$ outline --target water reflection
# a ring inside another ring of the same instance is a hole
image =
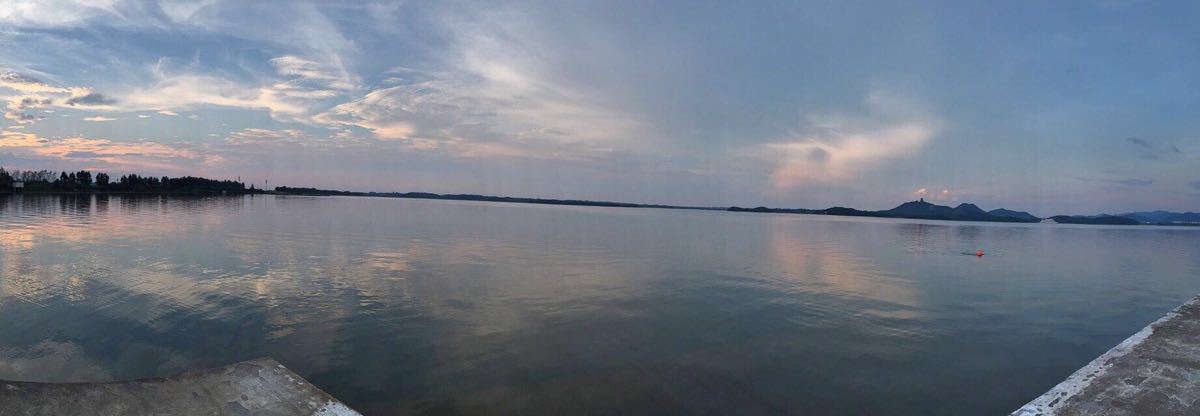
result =
[[[1121,338],[1200,289],[1197,234],[1189,231],[958,224],[665,210],[643,210],[353,198],[248,197],[187,198],[26,195],[0,198],[0,333],[0,378],[75,381],[155,376],[262,356],[273,356],[353,406],[375,414],[468,413],[992,413],[1010,410]],[[989,251],[983,259],[959,254],[979,248]]]
[[[911,282],[898,278],[889,271],[878,267],[867,254],[873,248],[868,245],[854,245],[855,241],[839,237],[857,233],[862,224],[850,222],[840,223],[841,229],[834,227],[828,232],[832,233],[821,240],[803,239],[810,230],[793,228],[794,223],[784,218],[776,218],[770,229],[770,241],[771,263],[782,269],[786,277],[797,280],[808,290],[841,297],[854,297],[881,302],[897,308],[912,308],[918,305],[918,297]]]

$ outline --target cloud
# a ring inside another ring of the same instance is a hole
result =
[[[9,102],[8,108],[14,110],[20,110],[45,107],[53,103],[51,99],[39,96],[21,96]]]
[[[108,106],[116,103],[116,100],[99,93],[84,89],[71,97],[64,101],[64,104],[71,106],[81,105],[86,106]]]
[[[558,62],[539,51],[549,39],[534,19],[506,13],[500,20],[490,12],[468,13],[440,20],[449,41],[431,60],[433,69],[396,68],[371,88],[365,88],[359,78],[347,70],[344,56],[356,50],[354,42],[341,35],[339,28],[316,7],[308,4],[284,14],[295,17],[284,34],[260,29],[262,24],[234,27],[229,17],[246,13],[226,3],[217,2],[193,5],[163,4],[161,15],[149,20],[175,24],[188,29],[225,33],[300,47],[269,60],[274,74],[253,74],[250,80],[234,78],[227,73],[204,72],[193,66],[172,71],[155,64],[153,81],[111,96],[88,91],[84,94],[75,93],[61,104],[111,106],[105,110],[137,111],[158,110],[164,115],[175,115],[177,110],[214,106],[268,111],[275,120],[328,126],[343,130],[350,128],[365,129],[379,140],[406,140],[415,147],[448,149],[473,158],[490,155],[569,158],[624,141],[627,147],[648,131],[643,121],[633,113],[604,100],[604,92],[553,74],[550,68]],[[58,20],[47,18],[41,9],[13,17],[23,25],[46,26],[105,25],[156,28],[160,23],[136,24],[137,11],[124,2],[113,2],[105,6]],[[348,8],[369,13],[379,8],[353,6]]]
[[[335,95],[340,91],[347,91],[356,89],[356,84],[352,77],[343,69],[330,64],[292,55],[286,55],[271,59],[272,63],[276,68],[278,74],[290,78],[289,80],[275,85],[280,90],[291,91],[298,96],[309,96],[321,98],[328,97]]]
[[[261,144],[266,143],[270,144],[279,143],[302,144],[315,139],[315,138],[300,130],[296,129],[290,129],[276,130],[257,128],[247,128],[233,133],[232,133],[224,140],[228,143],[233,144]]]
[[[1154,180],[1150,179],[1134,178],[1112,178],[1090,177],[1076,177],[1074,178],[1081,181],[1090,182],[1101,183],[1134,187],[1143,187],[1148,186],[1154,183]]]
[[[96,139],[79,136],[64,138],[44,138],[32,133],[25,133],[9,131],[0,131],[0,148],[19,157],[34,157],[54,159],[62,161],[86,161],[88,166],[127,170],[140,170],[147,169],[163,172],[193,173],[196,168],[220,163],[224,160],[221,156],[196,150],[187,145],[168,144],[150,141],[114,141],[106,139]]]
[[[140,114],[136,116],[139,118],[151,118],[152,116],[144,114]]]
[[[51,107],[78,107],[88,109],[108,109],[117,102],[111,98],[83,87],[53,87],[34,78],[11,72],[0,73],[0,86],[28,94],[11,98],[6,107],[5,118],[19,123],[28,124],[44,119],[44,117],[28,113],[29,110],[40,109]],[[47,109],[42,111],[49,113],[53,111]]]
[[[385,84],[354,99],[316,114],[313,121],[332,126],[355,126],[371,131],[376,138],[384,140],[419,140],[475,156],[494,154],[506,157],[546,155],[544,149],[555,148],[559,152],[572,152],[570,144],[583,153],[596,146],[628,146],[649,130],[640,117],[604,101],[605,92],[550,75],[546,56],[537,53],[543,40],[529,32],[530,23],[515,15],[505,19],[473,20],[448,22],[455,39],[442,58],[442,70],[425,70],[403,67],[392,68]]]
[[[68,27],[94,18],[107,17],[116,17],[122,15],[116,8],[126,2],[108,0],[86,1],[33,1],[13,0],[5,3],[5,7],[0,7],[0,21],[19,27]]]
[[[357,88],[355,78],[336,66],[293,55],[286,55],[269,60],[276,71],[275,75],[261,80],[260,85],[250,85],[226,77],[190,72],[160,74],[159,80],[150,86],[136,89],[126,96],[124,106],[128,110],[146,110],[159,109],[158,114],[174,116],[179,114],[170,109],[184,109],[207,106],[212,106],[267,110],[276,120],[294,122],[310,122],[308,116],[322,108],[321,103],[341,97]]]
[[[0,131],[0,147],[12,151],[16,156],[49,158],[64,161],[74,161],[87,162],[88,166],[125,170],[150,170],[164,172],[194,173],[196,168],[220,163],[224,160],[221,156],[195,150],[186,145],[169,144],[150,141],[114,141],[106,139],[95,139],[78,136],[74,137],[49,139],[40,137],[34,134],[5,131]]]
[[[8,131],[0,131],[0,148],[25,147],[33,147],[42,145],[44,141],[34,134]]]
[[[283,100],[269,88],[250,88],[221,77],[196,74],[182,74],[164,78],[151,86],[135,90],[126,96],[124,103],[133,109],[189,108],[199,106],[217,106],[252,109],[264,109],[270,111],[273,116],[302,114],[306,108]]]
[[[1144,139],[1136,137],[1127,137],[1126,140],[1131,143],[1138,146],[1149,149],[1154,147],[1153,145]]]
[[[102,154],[90,151],[69,151],[60,155],[65,158],[98,158],[103,156]]]
[[[113,118],[102,116],[95,116],[93,117],[89,117],[82,119],[86,121],[99,122],[113,121],[118,119]]]
[[[825,115],[809,116],[810,132],[784,141],[765,145],[768,157],[777,159],[777,165],[772,175],[772,184],[780,189],[816,183],[841,183],[853,181],[864,171],[878,168],[892,160],[914,157],[942,128],[942,123],[935,117],[912,111],[918,105],[885,95],[873,94],[867,98],[868,115],[863,116]]]
[[[6,71],[0,73],[0,88],[5,88],[23,93],[55,93],[68,92],[69,90],[65,88],[53,86],[31,77],[25,76],[14,72]],[[0,10],[5,9],[0,6]]]
[[[11,120],[17,123],[23,124],[32,123],[44,119],[44,117],[32,114],[21,112],[12,111],[8,111],[4,113],[4,118]]]
[[[38,95],[26,95],[16,97],[10,100],[6,106],[5,118],[21,124],[26,124],[35,122],[44,119],[44,117],[29,113],[28,110],[35,110],[52,104],[52,99]]]
[[[1168,144],[1158,145],[1148,140],[1136,137],[1129,137],[1124,139],[1131,144],[1141,148],[1142,154],[1138,157],[1145,160],[1158,161],[1177,161],[1183,159],[1184,153],[1176,144]]]

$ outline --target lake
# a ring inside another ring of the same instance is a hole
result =
[[[184,198],[28,195],[0,197],[0,378],[50,382],[110,380],[159,376],[264,356],[272,357],[365,414],[1002,414],[1016,409],[1140,328],[1200,292],[1200,229],[970,223],[687,210],[580,207],[382,198],[249,196],[221,198]]]

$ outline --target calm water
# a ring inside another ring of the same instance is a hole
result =
[[[191,199],[28,196],[0,198],[0,378],[46,381],[87,381],[157,376],[263,356],[275,358],[355,408],[370,414],[652,414],[656,413],[739,414],[998,414],[1013,410],[1160,315],[1200,292],[1200,230],[973,224],[695,211],[575,207],[362,198],[254,197]],[[981,248],[989,254],[982,258],[961,254]]]

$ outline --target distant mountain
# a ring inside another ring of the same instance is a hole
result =
[[[1029,212],[1009,210],[1003,208],[999,208],[988,212],[988,214],[996,217],[1013,218],[1031,222],[1040,221],[1040,218],[1028,213]]]
[[[866,211],[843,207],[834,207],[816,210],[804,209],[783,209],[762,207],[752,208],[730,207],[729,211],[809,214],[824,215],[922,219],[933,220],[1036,223],[1044,220],[1027,212],[999,208],[987,212],[972,203],[963,203],[953,207],[934,204],[922,199],[903,203],[892,209],[877,211]],[[1200,213],[1178,213],[1163,211],[1153,211],[1124,214],[1118,216],[1110,215],[1082,216],[1060,215],[1048,218],[1044,221],[1068,224],[1128,225],[1150,224],[1161,225],[1185,225],[1200,226]]]
[[[975,205],[968,203],[963,203],[952,209],[951,214],[953,219],[964,220],[970,220],[987,221],[996,219]]]
[[[1142,223],[1151,224],[1200,224],[1200,213],[1188,212],[1181,213],[1159,210],[1154,211],[1135,212],[1120,214],[1120,216],[1134,219]]]
[[[879,211],[879,213],[887,216],[907,218],[948,218],[952,216],[954,209],[947,206],[943,206],[930,203],[920,199],[921,200],[906,202],[889,210]]]
[[[994,215],[970,203],[964,203],[952,208],[948,206],[938,205],[921,200],[906,202],[892,209],[880,211],[867,211],[844,207],[834,207],[816,210],[802,209],[785,209],[761,207],[752,208],[730,207],[728,211],[746,212],[789,213],[823,215],[922,219],[941,220],[969,221],[1008,222],[1036,222],[1041,219],[1024,212],[1012,211],[1002,209],[995,211],[1005,215]]]
[[[1048,218],[1055,222],[1063,224],[1089,224],[1112,225],[1137,225],[1141,223],[1134,219],[1122,216],[1117,216],[1105,215],[1092,217],[1086,216],[1074,216],[1061,215]]]
[[[964,203],[952,208],[948,206],[938,205],[921,200],[906,202],[892,209],[876,212],[881,216],[900,218],[930,219],[941,220],[1008,222],[1035,222],[1041,220],[1024,212],[1025,216],[1015,215],[994,215],[970,203]],[[1004,210],[1015,214],[1017,212]]]

